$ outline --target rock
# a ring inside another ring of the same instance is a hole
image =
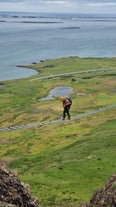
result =
[[[81,204],[80,207],[88,207],[87,202],[86,204],[85,202]]]
[[[16,207],[16,205],[10,204],[6,204],[8,203],[2,202],[0,200],[0,207]]]
[[[91,199],[90,198],[90,203],[88,204],[85,203],[85,206],[83,202],[80,206],[81,207],[116,207],[116,175],[112,175],[109,179],[105,185],[105,187],[97,190],[93,195]]]
[[[44,62],[44,60],[40,60],[40,62]]]
[[[38,64],[36,62],[32,62],[32,64]]]
[[[20,180],[16,171],[14,171],[6,170],[4,163],[1,163],[0,161],[0,207],[39,207],[38,199],[33,197],[31,197],[31,192],[30,187],[29,185],[22,182],[20,182]]]
[[[31,192],[29,184],[24,184],[26,183],[21,182],[16,171],[11,171],[6,169],[6,167],[4,163],[0,162],[0,207],[39,207],[39,204],[38,199],[31,196]],[[105,187],[97,190],[93,195],[89,203],[84,202],[79,206],[82,207],[116,207],[116,175],[112,175],[109,179],[105,185]]]

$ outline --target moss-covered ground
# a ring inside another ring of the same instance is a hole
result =
[[[32,194],[38,197],[42,207],[47,207],[51,206],[56,207],[60,206],[65,207],[78,207],[80,202],[89,200],[93,192],[98,188],[102,187],[106,181],[112,174],[116,173],[116,151],[115,108],[77,120],[66,122],[62,124],[54,124],[28,129],[23,129],[15,131],[0,132],[0,156],[7,164],[9,168],[17,170],[22,181],[30,184],[31,188]],[[62,118],[62,104],[59,97],[55,97],[54,100],[44,101],[39,100],[46,96],[50,90],[57,86],[71,86],[74,92],[69,96],[73,99],[73,104],[71,108],[71,116],[75,116],[81,113],[87,112],[98,108],[116,103],[116,83],[115,79],[116,71],[116,58],[88,58],[70,57],[51,60],[47,60],[37,64],[26,66],[38,70],[39,73],[29,78],[1,82],[0,95],[0,127],[5,127],[54,120]],[[53,78],[31,81],[32,79],[45,76],[64,73],[87,70],[91,70],[108,69],[110,70],[95,72],[69,75]]]

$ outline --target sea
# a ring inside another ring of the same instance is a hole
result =
[[[26,64],[35,63],[41,62],[41,60],[51,59],[65,57],[73,56],[86,57],[116,57],[116,14],[90,14],[54,13],[40,13],[4,12],[0,12],[0,81],[10,80],[14,79],[18,79],[28,77],[37,73],[37,71],[16,66],[21,66]]]

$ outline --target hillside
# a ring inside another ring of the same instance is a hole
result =
[[[79,207],[83,201],[88,203],[91,196],[97,189],[102,187],[112,174],[116,173],[116,157],[115,126],[116,122],[115,117],[116,110],[115,107],[105,111],[105,110],[90,116],[83,116],[79,119],[73,119],[76,115],[84,114],[91,111],[114,104],[116,99],[115,79],[116,71],[116,58],[88,58],[71,57],[52,60],[47,60],[43,62],[25,67],[34,68],[40,72],[35,76],[25,79],[1,82],[0,95],[0,128],[5,128],[30,124],[35,124],[43,122],[48,122],[62,119],[62,104],[59,96],[54,96],[53,100],[40,101],[41,98],[46,97],[51,89],[60,86],[65,86],[72,87],[73,91],[70,95],[73,101],[71,109],[71,114],[72,120],[64,122],[38,126],[38,127],[23,128],[23,129],[0,132],[0,157],[5,162],[9,169],[17,171],[21,180],[25,183],[29,183],[33,195],[38,197],[40,202],[41,207],[47,207],[51,206],[56,207]],[[55,73],[58,75],[54,77]]]
[[[27,207],[25,206],[32,207],[39,207],[37,198],[31,197],[30,186],[21,182],[16,172],[14,171],[9,171],[5,168],[4,163],[0,163],[0,207],[14,207],[18,206]],[[112,175],[105,185],[105,187],[97,190],[93,195],[91,199],[89,204],[88,204],[85,202],[84,202],[79,206],[82,207],[101,207],[108,206],[115,207],[116,205],[116,175]]]

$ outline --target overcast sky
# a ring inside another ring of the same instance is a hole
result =
[[[33,12],[61,12],[79,13],[101,13],[116,14],[116,0],[0,0],[0,11],[6,11]]]

